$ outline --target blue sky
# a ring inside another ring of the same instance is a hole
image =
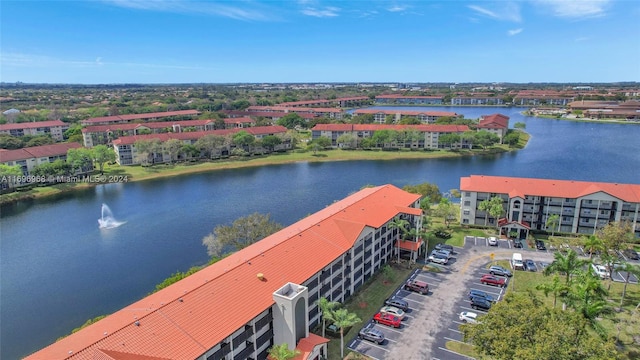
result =
[[[0,79],[6,82],[106,84],[115,83],[352,82],[595,82],[640,81],[640,1],[625,0],[435,1],[273,1],[239,0],[232,1],[146,0],[39,1],[23,0],[0,0],[1,34]]]

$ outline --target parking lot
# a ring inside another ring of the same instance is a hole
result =
[[[438,287],[445,277],[442,273],[434,273],[418,269],[417,268],[407,280],[419,280],[429,283],[429,290],[428,294],[424,295],[415,292],[402,289],[398,289],[394,292],[393,296],[407,301],[410,309],[406,312],[400,328],[394,328],[384,325],[374,323],[372,319],[369,319],[363,323],[362,327],[372,327],[380,331],[384,334],[385,339],[383,343],[379,345],[373,342],[360,339],[356,337],[347,344],[348,348],[368,356],[374,359],[382,359],[389,358],[392,353],[396,351],[403,333],[408,333],[414,336],[415,329],[412,330],[414,323],[425,320],[429,315],[432,309],[428,309],[429,302],[429,298],[433,293],[438,291]],[[380,303],[380,308],[384,305]]]

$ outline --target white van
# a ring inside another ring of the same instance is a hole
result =
[[[521,253],[514,253],[512,259],[512,268],[515,270],[524,270],[524,266]]]

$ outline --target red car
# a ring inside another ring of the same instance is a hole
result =
[[[480,282],[483,284],[492,285],[496,286],[503,287],[506,285],[505,279],[501,277],[497,277],[497,276],[486,274],[481,277]]]
[[[382,324],[384,325],[393,327],[398,328],[401,326],[401,319],[398,317],[388,313],[381,313],[379,312],[374,316],[373,321],[376,323]]]

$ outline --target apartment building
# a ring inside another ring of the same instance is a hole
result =
[[[498,97],[493,94],[490,95],[476,94],[471,96],[456,96],[452,97],[451,101],[451,105],[457,106],[462,105],[503,105],[504,103],[502,97]]]
[[[443,96],[416,96],[393,94],[388,95],[380,95],[375,97],[375,103],[380,104],[386,104],[409,105],[443,105]]]
[[[380,124],[385,124],[387,117],[391,116],[395,124],[404,118],[409,117],[414,117],[423,123],[428,124],[434,123],[440,118],[444,117],[463,118],[463,115],[454,112],[440,111],[422,111],[400,110],[367,109],[356,109],[353,114],[356,115],[365,115],[370,114],[374,116],[374,122]]]
[[[158,140],[163,143],[169,140],[174,139],[179,140],[186,145],[192,145],[196,143],[198,139],[208,135],[227,136],[231,136],[240,131],[245,131],[253,136],[258,140],[270,135],[286,134],[287,130],[284,126],[262,126],[264,127],[235,128],[220,130],[173,133],[163,133],[143,135],[124,136],[112,141],[113,148],[116,155],[116,162],[121,165],[138,165],[142,163],[137,155],[136,142],[143,140]],[[172,159],[171,155],[161,150],[150,154],[151,163],[164,163],[176,160],[185,160],[182,154],[178,154],[178,159]],[[255,153],[264,152],[286,150],[291,148],[291,141],[284,141],[274,149],[264,149],[260,147],[253,149]],[[233,146],[229,141],[226,145],[212,150],[215,156],[228,156]]]
[[[470,130],[467,125],[437,125],[433,124],[417,125],[390,125],[368,124],[317,124],[312,129],[312,141],[322,136],[331,139],[333,146],[338,146],[338,138],[344,134],[350,134],[360,140],[373,137],[376,131],[387,130],[391,130],[401,132],[419,132],[419,139],[408,139],[401,143],[396,140],[387,144],[383,144],[384,147],[396,147],[420,149],[470,148],[471,144],[463,140],[456,144],[441,144],[438,140],[441,135],[452,133],[457,133],[461,134]]]
[[[277,105],[278,106],[249,106],[246,110],[250,112],[275,112],[296,113],[300,115],[305,114],[312,115],[315,117],[324,117],[339,120],[343,118],[344,112],[343,110],[335,108],[318,108],[296,107],[289,107]]]
[[[36,136],[39,135],[50,135],[55,141],[64,141],[63,135],[65,131],[69,129],[69,124],[63,122],[59,120],[51,120],[53,121],[30,122],[20,123],[0,124],[0,134],[5,134],[17,137],[28,135]]]
[[[57,144],[53,144],[12,150],[0,150],[0,163],[10,166],[20,166],[24,175],[30,175],[33,170],[38,166],[47,163],[51,163],[57,160],[66,160],[67,153],[69,149],[81,148],[82,146],[77,143],[61,143]]]
[[[138,121],[144,121],[146,122],[156,120],[161,120],[165,121],[172,120],[180,120],[191,119],[201,113],[196,110],[180,110],[178,111],[173,111],[149,113],[135,114],[117,115],[102,117],[91,118],[86,120],[81,121],[81,125],[85,126],[96,125],[108,125],[118,123],[130,123]]]
[[[124,308],[89,326],[58,341],[26,358],[30,360],[41,359],[142,359],[265,360],[270,346],[285,343],[302,351],[297,359],[319,360],[326,358],[328,340],[309,332],[322,322],[316,301],[322,296],[332,301],[344,302],[395,255],[398,232],[388,224],[401,217],[417,228],[423,226],[419,195],[408,193],[390,184],[361,190],[306,217],[286,228],[217,262],[178,282]]]
[[[560,219],[556,232],[584,234],[593,234],[597,230],[610,222],[629,221],[633,226],[636,237],[640,237],[640,185],[560,180],[473,175],[460,179],[461,203],[461,224],[484,225],[487,218],[487,225],[499,226],[503,235],[507,235],[511,231],[516,231],[523,239],[530,230],[551,230],[546,228],[546,220],[555,213]],[[497,219],[492,218],[478,208],[480,202],[495,196],[502,197],[506,216]]]
[[[507,115],[497,114],[486,115],[482,115],[479,120],[477,127],[478,131],[484,130],[497,135],[500,139],[500,143],[503,143],[503,139],[507,132],[510,118]]]

